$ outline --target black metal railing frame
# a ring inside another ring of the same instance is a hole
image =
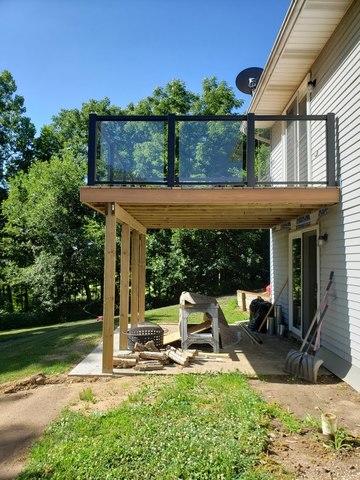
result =
[[[330,113],[323,115],[257,115],[250,113],[243,115],[177,115],[173,114],[165,115],[98,115],[91,112],[89,119],[88,162],[88,185],[104,184],[159,185],[164,185],[171,187],[185,185],[196,185],[200,184],[207,185],[235,185],[251,187],[258,185],[309,185],[313,184],[331,186],[337,186],[335,166],[336,158],[335,113]],[[246,122],[247,126],[246,135],[246,182],[203,182],[195,183],[179,182],[175,175],[176,121],[233,121]],[[273,122],[282,121],[326,121],[326,181],[318,181],[314,182],[308,181],[302,182],[298,181],[290,182],[285,180],[280,182],[268,182],[258,181],[255,174],[255,121]],[[110,181],[102,182],[96,180],[96,133],[97,123],[104,121],[158,122],[163,121],[168,125],[167,142],[167,170],[166,181],[162,182],[131,181],[127,182]]]

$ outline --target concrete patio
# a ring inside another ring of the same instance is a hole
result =
[[[206,350],[201,350],[189,367],[184,367],[174,364],[165,366],[163,370],[159,370],[152,372],[138,372],[132,369],[114,369],[113,373],[105,374],[101,372],[102,342],[77,365],[73,368],[69,375],[74,376],[115,376],[152,374],[161,375],[185,373],[212,373],[238,371],[252,377],[257,377],[267,375],[284,375],[283,367],[286,355],[291,348],[299,348],[294,340],[274,336],[262,335],[263,345],[254,344],[245,334],[241,334],[241,327],[232,324],[231,328],[240,333],[240,340],[237,345],[223,349],[218,355]],[[114,357],[119,353],[119,334],[117,329],[114,335]],[[169,331],[177,329],[178,325],[162,325]]]

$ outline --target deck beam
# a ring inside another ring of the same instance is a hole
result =
[[[119,347],[121,351],[127,349],[127,338],[126,333],[128,329],[129,305],[129,284],[130,262],[130,227],[126,224],[122,224],[121,241],[120,278],[120,297],[119,320]]]
[[[145,320],[145,302],[146,280],[146,235],[140,235],[139,240],[139,284],[138,297],[139,295],[138,314],[139,322],[144,324]]]
[[[139,234],[137,230],[133,230],[131,234],[131,313],[130,322],[132,327],[138,326],[139,316],[139,242]]]

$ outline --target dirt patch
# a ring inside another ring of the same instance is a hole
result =
[[[293,382],[288,376],[271,376],[261,379],[253,379],[249,380],[252,387],[256,390],[269,402],[276,402],[285,407],[295,414],[298,418],[303,418],[309,415],[320,419],[320,410],[333,413],[338,417],[339,426],[344,427],[355,437],[360,437],[360,395],[348,385],[337,378],[332,376],[326,376],[321,378],[321,383],[315,385],[300,381]]]
[[[0,385],[0,394],[9,394],[24,391],[35,389],[41,386],[46,385],[50,385],[68,383],[68,384],[77,383],[82,383],[86,382],[89,383],[94,382],[99,380],[96,378],[85,378],[77,377],[72,378],[65,374],[50,375],[46,375],[41,372],[36,374],[22,379],[24,380],[7,382]]]
[[[305,431],[301,434],[286,434],[281,427],[274,425],[269,444],[267,455],[266,463],[274,473],[285,470],[293,474],[296,479],[313,480],[354,480],[359,478],[360,464],[360,450],[357,448],[347,451],[342,451],[338,452],[333,450],[323,442],[321,438],[310,432]]]
[[[90,388],[93,395],[93,401],[80,400],[80,396],[69,406],[71,410],[83,413],[104,412],[110,409],[116,408],[119,404],[125,400],[141,386],[152,380],[148,377],[144,376],[134,376],[132,377],[110,378],[105,382],[96,382],[90,385],[84,385],[82,391],[86,388]]]

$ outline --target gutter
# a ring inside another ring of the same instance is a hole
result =
[[[263,94],[267,87],[269,81],[276,65],[285,47],[291,32],[297,21],[298,17],[302,10],[306,0],[293,0],[288,10],[266,63],[253,97],[252,98],[248,111],[254,113]]]

